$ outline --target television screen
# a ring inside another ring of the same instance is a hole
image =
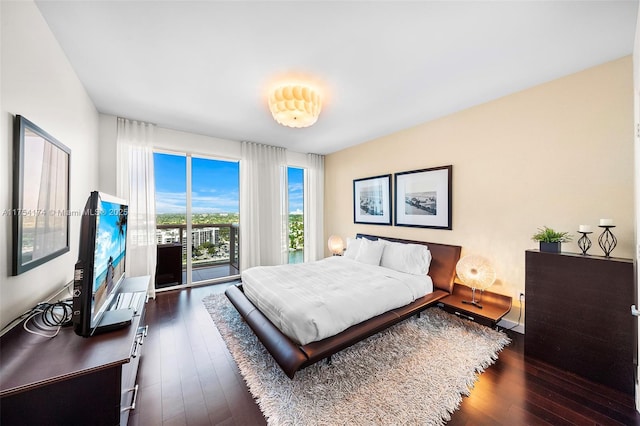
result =
[[[103,312],[111,298],[117,285],[124,275],[125,269],[126,238],[127,224],[127,206],[119,202],[107,200],[105,196],[101,194],[98,199],[98,205],[96,217],[96,232],[94,252],[93,293],[94,301],[92,305],[92,323],[96,321],[98,316]]]

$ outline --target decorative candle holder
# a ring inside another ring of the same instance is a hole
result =
[[[613,234],[610,229],[616,227],[613,225],[605,225],[607,226],[600,225],[599,227],[604,229],[604,230],[597,240],[601,248],[604,252],[606,257],[610,257],[611,253],[617,244],[617,239]]]
[[[586,255],[588,250],[592,247],[592,243],[591,241],[587,235],[593,233],[591,232],[585,232],[579,231],[579,233],[583,236],[578,239],[577,243],[581,250],[583,255]]]

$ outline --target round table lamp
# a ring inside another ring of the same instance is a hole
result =
[[[462,283],[472,289],[472,300],[463,300],[462,303],[471,304],[482,309],[482,305],[475,299],[475,293],[476,289],[484,290],[489,287],[494,283],[496,276],[495,272],[488,260],[482,257],[474,255],[468,255],[459,260],[456,266],[456,272]]]
[[[328,240],[328,245],[329,251],[333,254],[331,255],[337,256],[342,254],[344,248],[344,244],[342,239],[340,236],[332,235]]]

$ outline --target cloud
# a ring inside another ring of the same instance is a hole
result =
[[[113,238],[113,233],[109,230],[101,230],[96,237],[96,250],[94,262],[94,267],[98,274],[102,273],[107,268],[109,257],[117,256],[119,252],[119,248],[117,247],[120,243],[117,239]]]
[[[186,212],[186,192],[156,192],[156,213],[182,213]]]
[[[200,191],[192,193],[192,213],[238,213],[239,209],[239,195],[237,191],[232,191],[225,193],[218,193],[214,191]],[[186,192],[156,192],[156,211],[158,214],[167,213],[184,214],[186,211]],[[289,210],[291,214],[303,214],[304,196],[302,191],[296,192],[289,191]],[[303,185],[296,185],[301,188]]]
[[[214,191],[201,191],[192,193],[192,212],[197,213],[237,213],[239,209],[239,197],[237,192],[233,191],[226,193],[213,195]],[[186,213],[186,192],[156,192],[156,209],[157,213]]]
[[[293,213],[295,212],[302,211],[304,204],[304,194],[302,188],[302,184],[297,185],[289,185],[288,199],[289,207],[289,213],[299,214],[301,213]],[[297,187],[298,189],[292,191],[292,187]]]
[[[211,212],[215,213],[228,212],[238,212],[239,208],[239,199],[238,194],[234,191],[227,193],[214,196],[212,195],[204,195],[198,192],[194,192],[192,196],[192,212],[203,213]]]
[[[303,183],[298,183],[289,183],[288,186],[289,192],[303,192],[304,187]]]

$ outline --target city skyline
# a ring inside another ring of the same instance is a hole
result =
[[[239,162],[192,157],[192,213],[239,213]],[[156,210],[157,214],[169,213],[178,214],[186,212],[186,156],[174,154],[154,153],[154,159],[156,199]],[[303,214],[303,169],[288,167],[288,176],[289,214]]]

